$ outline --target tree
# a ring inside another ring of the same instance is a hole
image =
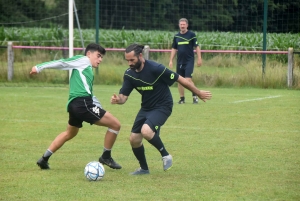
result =
[[[5,26],[14,26],[18,25],[27,26],[32,26],[32,21],[36,21],[41,20],[47,17],[48,17],[47,11],[48,11],[46,7],[44,2],[39,0],[16,0],[9,2],[2,0],[0,2],[0,22],[6,23],[5,24]]]

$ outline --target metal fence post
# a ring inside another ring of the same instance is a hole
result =
[[[13,44],[12,42],[8,42],[7,52],[8,56],[8,76],[7,74],[8,81],[11,81],[13,78],[14,70],[13,66],[14,60],[14,56],[13,47],[12,49]]]

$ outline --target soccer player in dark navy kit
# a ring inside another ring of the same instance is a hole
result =
[[[194,48],[196,49],[197,57],[197,66],[201,66],[202,62],[200,47],[199,47],[195,33],[192,32],[187,29],[188,27],[188,21],[186,18],[182,18],[179,20],[179,24],[180,32],[175,35],[173,39],[173,41],[170,59],[169,66],[171,68],[173,68],[173,59],[177,51],[177,63],[176,72],[180,75],[184,77],[190,82],[192,82],[192,76],[194,68]],[[184,91],[184,87],[180,84],[178,84],[178,89],[180,97],[180,99],[178,103],[181,104],[185,103]],[[193,98],[193,103],[196,104],[198,103],[198,99],[197,95],[194,93],[192,94]]]
[[[114,94],[111,99],[111,104],[124,104],[128,98],[133,89],[136,89],[142,96],[141,108],[138,113],[131,131],[130,142],[132,150],[140,165],[138,169],[131,173],[133,175],[150,174],[145,154],[145,150],[142,141],[144,138],[158,150],[162,156],[163,168],[165,171],[171,168],[173,159],[166,149],[159,135],[159,132],[161,127],[172,113],[173,103],[172,95],[169,88],[176,81],[186,88],[195,93],[201,100],[205,101],[211,99],[212,96],[210,92],[197,89],[193,84],[178,74],[172,71],[161,64],[148,60],[144,60],[142,53],[144,46],[136,44],[132,44],[125,49],[125,56],[130,68],[127,69],[124,74],[123,83],[118,95]]]

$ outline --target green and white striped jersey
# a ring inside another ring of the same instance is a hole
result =
[[[84,97],[88,96],[93,97],[93,85],[94,75],[91,63],[88,57],[81,55],[77,55],[67,59],[64,59],[56,60],[52,61],[43,63],[36,65],[36,68],[38,73],[45,69],[53,69],[68,70],[72,70],[72,73],[70,77],[69,96],[68,102],[67,105],[75,98],[80,97]]]

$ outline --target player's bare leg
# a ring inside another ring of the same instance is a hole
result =
[[[106,112],[104,116],[97,122],[95,122],[96,125],[103,126],[107,127],[108,129],[105,135],[104,142],[104,148],[102,156],[99,158],[99,162],[108,166],[114,169],[120,169],[122,168],[119,164],[115,162],[111,156],[111,150],[116,140],[121,127],[119,120],[112,115],[111,113],[107,112]]]
[[[135,171],[129,174],[133,175],[142,175],[149,174],[150,172],[148,168],[148,165],[146,160],[145,151],[142,141],[143,139],[143,135],[140,133],[131,133],[130,138],[129,138],[132,149],[133,152],[138,161],[139,161],[140,167],[135,170]]]
[[[172,157],[167,151],[161,139],[158,134],[153,131],[148,124],[144,124],[141,131],[144,138],[148,140],[148,142],[156,148],[160,153],[162,157],[164,171],[165,171],[169,170],[172,166]]]
[[[108,149],[110,149],[112,148],[114,143],[116,140],[121,127],[119,120],[110,113],[108,112],[106,112],[104,116],[97,122],[94,123],[99,126],[104,126],[108,128],[104,140],[104,147]]]
[[[51,144],[48,149],[52,151],[53,153],[57,151],[58,149],[64,145],[64,143],[73,138],[78,134],[79,128],[69,125],[67,126],[67,130],[58,135]]]
[[[172,156],[167,152],[161,139],[158,134],[153,131],[148,124],[144,124],[141,130],[141,134],[138,134],[132,133],[130,137],[130,141],[132,148],[133,152],[140,164],[140,168],[138,168],[135,172],[131,173],[132,175],[149,174],[149,171],[144,151],[144,147],[142,143],[142,139],[144,138],[159,151],[162,156],[163,164],[163,168],[165,171],[171,168],[172,164]]]
[[[53,141],[42,157],[37,161],[37,165],[42,169],[50,169],[48,161],[51,155],[64,145],[64,143],[73,138],[78,134],[79,128],[69,125],[67,126],[67,130],[59,134]]]

